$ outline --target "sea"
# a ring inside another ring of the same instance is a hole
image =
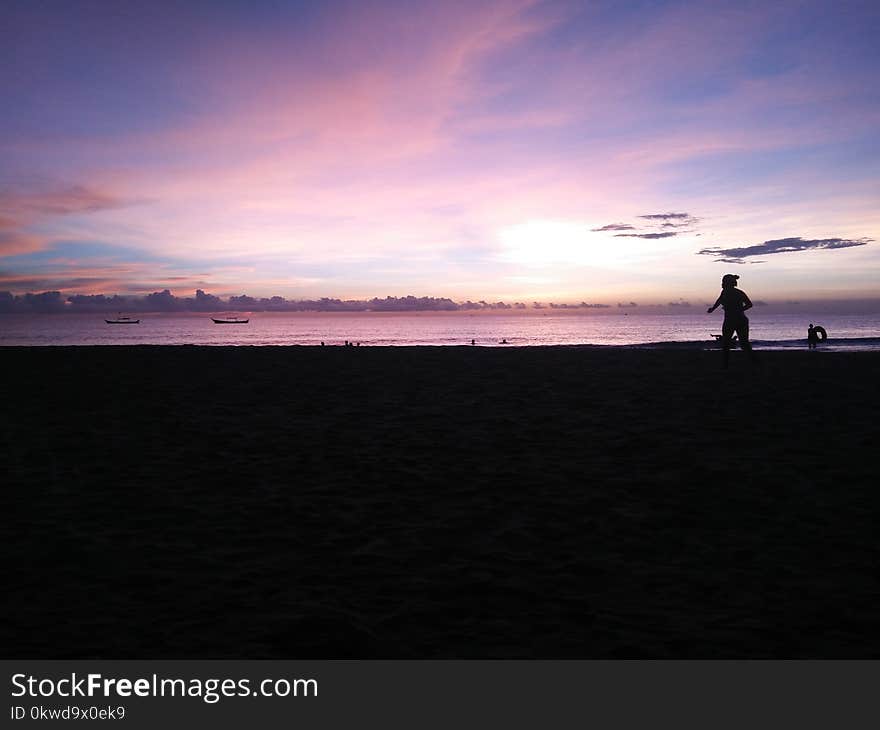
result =
[[[594,314],[529,311],[515,314],[503,313],[433,312],[386,313],[365,312],[349,313],[265,312],[235,313],[250,320],[247,324],[214,324],[209,313],[130,313],[140,324],[106,324],[107,314],[0,314],[0,346],[151,345],[266,346],[304,345],[308,346],[356,344],[363,346],[457,346],[474,345],[486,347],[569,345],[622,346],[645,348],[712,348],[718,346],[714,336],[721,333],[721,314]],[[810,322],[824,326],[829,338],[819,346],[822,351],[880,351],[880,315],[840,315],[770,314],[750,312],[751,338],[755,347],[775,350],[806,349],[806,329]]]

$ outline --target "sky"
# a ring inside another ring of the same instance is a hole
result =
[[[738,273],[741,287],[762,301],[880,297],[880,2],[829,2],[534,2],[530,0],[358,2],[207,1],[128,3],[80,0],[5,0],[0,36],[0,291],[139,294],[165,289],[190,296],[197,287],[218,295],[357,298],[411,295],[510,301],[658,302],[713,299],[723,273]]]

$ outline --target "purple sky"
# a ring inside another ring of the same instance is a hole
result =
[[[876,2],[389,2],[111,2],[11,0],[0,25],[0,290],[135,293],[167,288],[184,295],[199,287],[217,294],[362,297],[411,294],[494,300],[645,301],[711,298],[723,273],[735,271],[753,298],[860,298],[880,295],[880,134],[880,5]]]

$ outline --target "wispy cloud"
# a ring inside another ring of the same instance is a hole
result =
[[[594,232],[637,231],[632,233],[615,233],[613,237],[623,237],[653,240],[673,237],[684,231],[678,229],[689,229],[696,225],[699,219],[686,212],[669,212],[637,215],[638,218],[648,221],[645,225],[638,227],[628,223],[612,223],[590,230]]]
[[[662,220],[666,221],[671,220],[682,220],[691,218],[690,214],[686,213],[672,212],[667,213],[647,214],[640,215],[637,217],[653,221]]]
[[[663,229],[670,229],[668,228],[681,229],[692,228],[698,224],[700,219],[688,213],[662,213],[660,214],[649,214],[641,215],[638,217],[647,220]]]
[[[624,237],[646,239],[650,240],[667,238],[677,236],[679,232],[663,232],[655,233],[625,233],[615,234],[615,237]]]
[[[873,240],[869,238],[849,239],[843,238],[805,239],[801,237],[790,237],[781,239],[774,239],[750,246],[727,248],[713,247],[701,249],[697,255],[704,255],[717,256],[716,261],[728,263],[742,263],[742,260],[750,257],[763,255],[823,249],[834,250],[854,247],[865,246]]]
[[[78,184],[65,186],[50,185],[40,189],[10,189],[0,190],[0,211],[16,211],[23,214],[38,215],[65,215],[77,213],[85,213],[124,207],[132,203],[116,196]]]
[[[58,217],[88,214],[127,207],[135,202],[83,185],[72,185],[62,186],[50,184],[31,188],[9,187],[0,189],[0,257],[20,254],[41,249],[49,245],[46,237],[32,232],[32,227]]]
[[[21,230],[21,226],[18,221],[4,219],[0,219],[0,256],[14,255],[37,250],[42,247],[42,240],[38,237],[27,233]]]
[[[635,227],[633,225],[622,223],[611,223],[598,228],[591,229],[592,232],[621,231],[624,230],[635,230]]]

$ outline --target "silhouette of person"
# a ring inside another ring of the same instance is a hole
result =
[[[818,335],[815,328],[813,323],[810,323],[807,332],[808,345],[808,349],[816,349],[818,342]]]
[[[720,305],[724,310],[724,318],[722,326],[723,368],[728,368],[731,344],[734,338],[734,333],[738,336],[740,347],[748,352],[753,363],[758,360],[749,340],[749,321],[744,312],[754,306],[748,296],[741,290],[737,288],[738,275],[732,274],[725,274],[722,279],[722,290],[717,300],[711,307],[707,309],[707,313],[711,313]]]
[[[472,339],[471,341],[471,345],[475,345],[475,339]]]

